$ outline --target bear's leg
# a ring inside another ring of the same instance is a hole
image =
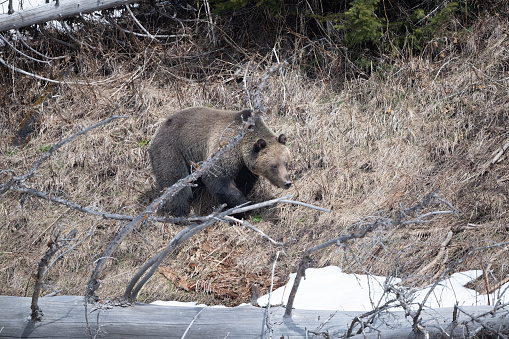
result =
[[[153,169],[156,179],[157,184],[161,193],[167,188],[170,187],[180,179],[188,175],[189,171],[185,163],[171,157],[164,158],[155,158],[153,162]],[[175,217],[189,216],[192,197],[192,188],[188,186],[183,188],[173,196],[169,198],[167,202],[161,207],[161,211]]]
[[[167,201],[162,207],[163,211],[167,213],[171,216],[178,217],[184,217],[190,215],[192,196],[192,191],[191,187],[184,187]]]
[[[235,180],[236,186],[240,189],[242,193],[246,196],[251,192],[258,179],[258,175],[254,174],[245,166],[243,166],[240,170]]]
[[[226,203],[229,208],[234,207],[247,202],[247,200],[243,193],[238,189],[233,180],[228,178],[214,177],[210,177],[206,178],[202,178],[205,185],[211,194],[212,194],[222,203]]]

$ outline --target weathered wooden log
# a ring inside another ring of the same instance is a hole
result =
[[[40,322],[30,321],[30,298],[0,296],[0,338],[91,338],[99,331],[98,338],[184,338],[188,339],[217,338],[270,338],[311,338],[318,334],[317,338],[324,337],[335,338],[342,337],[347,331],[353,319],[363,313],[359,311],[345,312],[300,310],[294,310],[291,318],[283,318],[284,309],[280,307],[271,308],[269,315],[269,327],[265,323],[264,309],[251,306],[243,306],[232,308],[198,307],[177,307],[142,304],[130,307],[115,307],[104,310],[95,309],[93,305],[88,305],[86,318],[83,297],[63,296],[41,298],[38,303],[44,314]],[[482,326],[463,313],[458,313],[455,327],[452,326],[453,308],[423,310],[421,324],[431,338],[468,338],[478,334]],[[380,331],[382,338],[411,338],[424,337],[425,333],[416,334],[411,331],[412,320],[404,317],[404,311],[383,314],[371,327]],[[482,318],[484,323],[500,333],[508,333],[509,317],[504,317],[504,310],[494,315],[487,315]],[[461,308],[471,315],[477,316],[493,309],[485,306]],[[366,327],[364,333],[358,337],[378,338],[378,332]]]
[[[81,14],[89,13],[100,10],[112,8],[138,1],[136,0],[60,0],[56,2],[52,2],[38,6],[16,11],[11,14],[0,14],[0,32],[6,31],[12,29],[18,29],[27,26],[54,20],[60,20]]]

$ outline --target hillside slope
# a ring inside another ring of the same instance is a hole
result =
[[[447,39],[438,39],[428,47],[435,50],[426,57],[379,65],[371,74],[345,77],[306,77],[301,70],[307,65],[290,64],[279,76],[272,78],[264,97],[269,110],[265,119],[274,131],[286,134],[293,156],[293,199],[331,209],[329,214],[291,205],[280,205],[262,210],[250,219],[274,240],[297,239],[280,254],[276,270],[276,286],[283,284],[289,273],[294,272],[304,250],[347,231],[350,225],[371,214],[392,216],[402,207],[408,207],[427,193],[436,190],[460,211],[459,217],[444,216],[429,224],[382,231],[339,250],[322,251],[314,256],[317,266],[341,265],[345,271],[398,275],[407,284],[427,284],[471,249],[508,241],[509,212],[509,150],[492,163],[509,141],[509,23],[498,17],[485,17],[469,29],[459,30]],[[70,65],[80,71],[54,74],[70,83],[53,87],[2,68],[3,102],[0,117],[0,182],[6,182],[11,176],[26,173],[49,146],[115,113],[130,116],[92,131],[63,147],[43,165],[26,185],[98,210],[132,215],[140,212],[156,195],[147,152],[148,144],[159,124],[175,109],[197,105],[235,109],[249,106],[242,81],[245,74],[250,86],[262,76],[266,57],[253,53],[251,66],[216,59],[200,81],[185,77],[188,70],[182,45],[171,51],[148,46],[142,54],[103,54],[101,59],[94,59],[96,54],[83,54]],[[51,269],[45,287],[45,293],[61,290],[61,294],[82,295],[93,264],[123,224],[112,220],[103,220],[29,195],[7,192],[0,200],[0,295],[30,296],[33,273],[47,248],[46,244],[55,227],[65,234],[76,228],[76,239],[82,239],[92,227],[96,232]],[[270,272],[278,249],[256,234],[234,225],[218,224],[187,242],[165,262],[160,274],[153,277],[141,293],[140,300],[171,299],[233,305],[250,300],[251,284],[258,283],[263,294],[270,285]],[[99,295],[104,298],[118,297],[138,268],[165,245],[183,226],[146,222],[125,240],[106,269]],[[507,278],[508,244],[479,251],[456,270],[481,269],[487,272],[475,288],[485,292]],[[13,146],[23,120],[35,115],[34,131],[24,147]],[[256,187],[253,202],[288,194],[263,181]],[[194,214],[205,213],[213,204],[205,194],[194,207]]]

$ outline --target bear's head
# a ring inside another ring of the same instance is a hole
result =
[[[288,166],[290,159],[290,152],[286,145],[286,136],[282,134],[278,137],[267,139],[258,139],[253,145],[246,163],[246,165],[251,172],[257,175],[262,176],[269,180],[275,186],[286,189],[290,188],[292,182],[291,182],[288,170]]]

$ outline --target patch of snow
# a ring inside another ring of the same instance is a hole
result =
[[[390,278],[379,276],[355,275],[342,272],[338,266],[329,266],[322,268],[307,268],[306,273],[306,278],[301,280],[294,302],[294,308],[312,310],[367,311],[373,310],[377,305],[381,305],[396,296],[392,293],[383,294],[387,283],[394,285],[400,284],[401,280],[397,278]],[[488,296],[479,294],[474,290],[466,288],[466,284],[480,277],[483,273],[478,269],[454,274],[437,285],[426,301],[425,307],[437,308],[452,307],[457,303],[461,306],[473,306],[488,305]],[[271,297],[271,305],[286,305],[296,274],[291,274],[287,284],[273,291]],[[495,292],[489,295],[490,306],[499,301],[504,303],[509,301],[504,292],[509,288],[509,282]],[[429,285],[422,289],[414,291],[413,307],[417,307],[417,303],[421,303],[433,285]],[[168,301],[157,301],[153,304],[161,305],[199,307],[206,306],[193,303],[184,303]],[[258,298],[258,305],[267,306],[269,296],[268,294]]]
[[[308,268],[306,271],[306,278],[301,280],[294,302],[294,308],[299,309],[310,309],[352,311],[368,311],[374,309],[371,301],[378,303],[384,292],[384,283],[387,277],[375,276],[358,275],[343,273],[339,267],[335,266],[330,266],[322,268]],[[291,274],[289,281],[286,285],[273,291],[271,298],[271,305],[277,305],[286,304],[295,279],[296,274]],[[267,306],[268,295],[264,295],[258,299],[259,306]],[[391,279],[393,284],[399,283],[401,279]],[[388,301],[383,299],[382,303]]]

